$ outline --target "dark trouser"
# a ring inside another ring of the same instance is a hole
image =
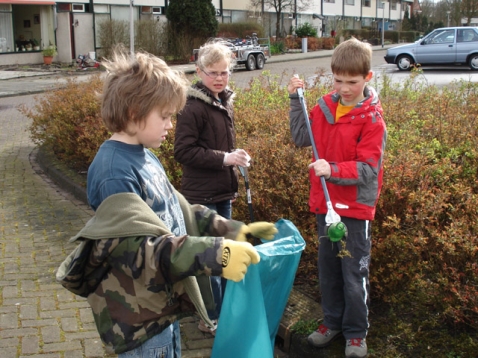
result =
[[[326,235],[325,215],[317,215],[319,239],[318,268],[320,289],[322,297],[322,305],[324,316],[324,325],[333,330],[342,330],[345,339],[360,338],[365,338],[368,330],[369,268],[371,253],[371,232],[370,221],[353,219],[345,217],[340,218],[349,231],[345,241],[345,249],[350,252],[352,257],[337,257],[343,246],[343,241],[332,243]]]
[[[211,276],[210,278],[213,295],[216,306],[216,308],[213,312],[208,310],[208,315],[210,319],[215,319],[219,318],[220,313],[227,280],[221,277],[217,276]],[[214,210],[220,215],[227,219],[231,219],[232,205],[231,200],[227,200],[220,202],[206,205],[209,209]]]

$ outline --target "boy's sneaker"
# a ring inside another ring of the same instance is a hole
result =
[[[308,340],[309,344],[319,348],[328,346],[331,342],[341,334],[341,330],[332,330],[323,324],[321,324],[316,331],[308,336]]]
[[[346,342],[346,348],[345,352],[346,358],[362,358],[367,356],[367,346],[365,338],[357,338],[353,339],[348,339]]]

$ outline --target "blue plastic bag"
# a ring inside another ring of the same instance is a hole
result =
[[[298,230],[293,223],[282,218],[275,225],[278,231],[272,242],[265,241],[256,247],[261,257],[259,264],[249,266],[248,271],[244,279],[239,282],[228,281],[220,315],[219,323],[212,351],[212,358],[264,358],[273,357],[275,339],[279,326],[294,280],[301,254],[305,247],[305,242]]]

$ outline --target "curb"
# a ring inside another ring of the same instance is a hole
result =
[[[61,188],[70,193],[77,199],[88,205],[86,190],[86,176],[85,174],[83,186],[77,182],[81,180],[81,175],[68,168],[63,164],[50,152],[43,146],[39,147],[36,147],[33,152],[33,157],[43,172]]]

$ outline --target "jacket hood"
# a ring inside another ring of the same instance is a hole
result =
[[[361,115],[364,113],[376,113],[374,112],[382,113],[383,111],[376,91],[373,87],[367,86],[364,89],[364,99],[358,103],[356,105],[348,114],[348,115],[341,118],[340,121],[349,121],[353,120],[356,122],[365,122],[367,116]],[[335,123],[335,111],[340,100],[340,95],[335,91],[320,98],[317,103],[326,117],[328,123],[332,124]]]
[[[69,240],[73,242],[80,238],[84,238],[92,240],[98,240],[117,237],[142,236],[158,236],[166,234],[170,234],[170,232],[164,224],[145,202],[136,193],[123,193],[112,195],[105,199],[103,203],[99,206],[95,214],[87,223],[82,230]]]
[[[210,90],[200,81],[195,84],[189,88],[187,93],[188,97],[196,98],[203,101],[208,104],[213,105],[217,104]],[[219,93],[219,97],[221,100],[224,107],[232,106],[235,95],[235,93],[227,87],[223,92]]]

